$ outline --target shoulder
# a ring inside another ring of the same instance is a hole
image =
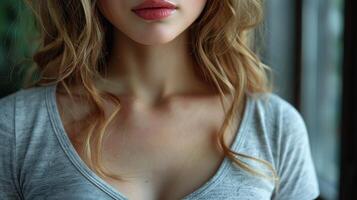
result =
[[[42,86],[40,87],[36,87],[21,89],[6,96],[0,98],[0,126],[8,130],[11,130],[15,128],[15,120],[17,125],[22,125],[22,121],[31,117],[33,113],[38,113],[44,105],[45,93],[47,86]]]
[[[40,99],[44,96],[41,96],[49,86],[37,86],[39,87],[23,88],[19,89],[19,90],[1,98],[0,99],[1,104],[7,102],[11,102],[15,100],[18,101],[22,101],[26,100],[29,103],[33,102],[30,100]]]
[[[13,93],[1,98],[0,99],[0,130],[4,131],[5,132],[12,132],[14,128],[14,121],[15,105],[16,97],[17,93]]]
[[[274,199],[312,199],[317,197],[319,193],[317,178],[314,165],[311,154],[308,131],[304,119],[298,110],[291,104],[276,94],[272,93],[267,93],[252,97],[254,115],[254,125],[260,127],[257,130],[257,134],[261,134],[263,139],[271,154],[274,167],[280,179],[280,190],[278,193],[274,193]]]
[[[251,95],[251,98],[258,110],[258,111],[262,112],[266,114],[266,116],[272,117],[274,115],[288,114],[287,116],[295,117],[299,117],[301,115],[300,114],[294,106],[286,100],[277,94],[273,93],[263,93],[261,94],[257,94]]]
[[[39,99],[43,99],[44,96],[43,95],[47,88],[51,86],[37,86],[39,87],[23,88],[19,89],[19,90],[8,95],[0,98],[0,105],[9,104],[16,104],[15,102],[21,101],[25,101],[29,104],[33,104],[37,102],[38,102]],[[32,101],[35,100],[37,101]]]
[[[302,148],[307,145],[308,135],[305,123],[303,118],[299,111],[289,102],[278,95],[273,93],[263,93],[255,94],[257,93],[249,95],[249,103],[247,107],[248,117],[246,124],[249,134],[245,134],[247,138],[246,148],[250,150],[249,146],[253,146],[258,151],[255,152],[273,163],[275,167],[279,167],[279,155],[283,154],[293,148]]]
[[[254,96],[252,102],[253,120],[257,134],[261,134],[267,139],[266,143],[269,143],[270,149],[275,156],[274,160],[278,160],[277,156],[295,149],[306,148],[309,144],[309,139],[307,127],[301,113],[289,102],[278,95],[273,93],[265,93],[258,96]],[[277,163],[278,165],[282,163]]]
[[[265,127],[270,129],[271,134],[277,133],[286,134],[302,134],[306,128],[304,120],[300,112],[290,103],[286,100],[281,97],[277,94],[273,93],[264,93],[260,94],[255,94],[250,96],[252,103],[252,109],[254,113],[255,120],[263,123]],[[296,132],[296,129],[304,130],[302,131]]]
[[[255,93],[249,95],[246,114],[245,129],[247,133],[243,133],[245,142],[242,145],[242,149],[248,153],[266,160],[272,163],[275,168],[279,168],[281,166],[280,155],[285,154],[293,149],[302,148],[307,145],[308,136],[304,120],[298,110],[289,102],[278,95],[273,93]]]

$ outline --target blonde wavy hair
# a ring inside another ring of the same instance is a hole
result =
[[[110,92],[102,91],[94,85],[94,80],[104,78],[105,67],[110,51],[112,25],[101,15],[95,0],[52,0],[48,1],[36,0],[26,0],[28,4],[33,10],[38,20],[37,24],[41,30],[40,47],[34,55],[35,70],[28,70],[31,78],[35,72],[40,74],[39,79],[29,81],[25,87],[40,86],[59,82],[73,100],[73,96],[69,87],[76,85],[83,87],[86,94],[84,100],[92,105],[93,109],[88,116],[85,131],[83,155],[89,167],[103,177],[109,177],[120,180],[125,180],[117,174],[109,172],[101,163],[101,157],[102,143],[106,133],[106,128],[118,113],[121,107],[120,99]],[[194,57],[200,67],[200,74],[220,92],[221,103],[225,93],[230,94],[233,98],[233,102],[226,113],[224,121],[220,128],[217,140],[219,146],[224,153],[233,163],[252,174],[271,179],[278,183],[279,178],[274,168],[269,162],[240,153],[232,151],[224,141],[224,134],[234,119],[240,117],[240,110],[242,110],[245,96],[262,93],[271,92],[273,87],[269,77],[270,68],[262,63],[256,53],[253,52],[251,42],[254,35],[254,29],[263,21],[263,0],[208,0],[203,12],[190,28],[190,37]],[[262,163],[271,170],[272,175],[268,176],[254,169],[238,157],[247,158]],[[116,109],[109,117],[105,117],[103,103],[107,98],[117,105]]]

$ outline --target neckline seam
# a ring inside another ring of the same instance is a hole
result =
[[[205,185],[201,186],[204,187],[200,192],[199,190],[200,188],[192,193],[184,197],[183,200],[191,200],[192,198],[203,197],[210,192],[213,188],[212,186],[219,184],[226,177],[231,166],[231,162],[228,157],[225,157],[222,166],[223,169],[218,169],[217,174],[219,173],[219,174],[216,178],[212,177],[213,180],[205,187],[204,188]],[[247,101],[241,123],[239,126],[237,131],[233,142],[230,147],[233,151],[238,151],[242,144],[245,137],[245,135],[246,129],[250,114],[251,108],[251,100],[249,96]],[[195,193],[198,192],[197,194]]]
[[[64,137],[63,132],[61,125],[61,124],[56,123],[58,119],[57,118],[59,113],[56,108],[57,104],[54,97],[51,89],[56,89],[51,87],[56,87],[56,85],[53,86],[51,86],[47,89],[46,94],[45,100],[46,100],[47,109],[52,127],[55,132],[56,137],[62,149],[71,162],[78,171],[87,179],[91,182],[98,188],[110,196],[111,198],[121,200],[125,200],[129,199],[124,196],[119,196],[122,194],[118,194],[113,191],[110,191],[114,189],[109,188],[96,177],[89,172],[78,159],[72,150],[69,141],[66,140],[69,138]]]

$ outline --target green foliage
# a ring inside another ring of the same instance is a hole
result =
[[[30,8],[25,4],[23,0],[1,0],[0,3],[0,97],[15,91],[21,88],[25,72],[33,64],[32,55],[37,47],[37,40],[38,32],[35,27],[34,22],[34,17]]]

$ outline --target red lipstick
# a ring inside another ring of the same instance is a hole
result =
[[[132,11],[138,16],[146,20],[157,20],[165,18],[171,15],[178,8],[175,4],[170,2],[166,0],[145,0],[145,1],[138,5],[133,8]]]

